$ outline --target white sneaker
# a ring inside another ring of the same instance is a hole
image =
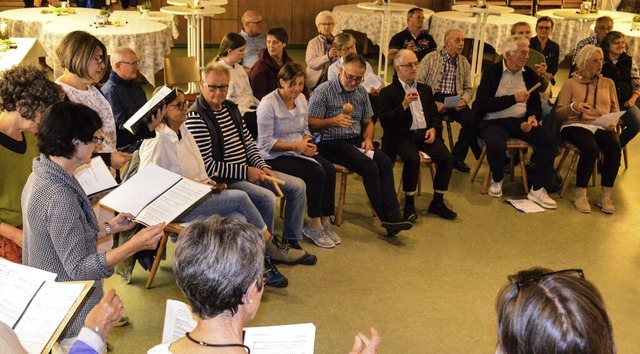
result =
[[[311,240],[315,244],[319,247],[326,248],[331,248],[335,247],[335,243],[325,234],[323,228],[317,229],[310,228],[308,225],[303,228],[303,235]]]
[[[543,187],[536,191],[531,189],[527,196],[528,199],[534,202],[544,208],[551,209],[557,209],[557,203],[553,199],[548,196],[546,189]]]
[[[339,235],[335,232],[334,227],[333,225],[324,225],[323,227],[325,235],[329,237],[334,243],[336,245],[340,244],[341,243],[341,239]]]
[[[489,187],[488,194],[493,197],[501,197],[502,195],[502,185],[503,181],[497,182],[495,182],[492,178]]]

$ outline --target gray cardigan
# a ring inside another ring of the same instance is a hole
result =
[[[417,81],[430,86],[434,92],[438,87],[442,78],[444,67],[444,63],[441,55],[441,51],[432,51],[425,56],[420,63],[418,69]],[[458,95],[459,95],[469,104],[473,95],[473,88],[471,85],[471,74],[470,65],[467,59],[461,55],[457,55],[459,56],[456,74],[456,90]]]

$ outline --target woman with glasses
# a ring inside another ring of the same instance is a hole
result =
[[[616,354],[611,322],[608,317],[602,296],[595,286],[584,278],[584,272],[580,269],[568,269],[554,272],[543,268],[532,268],[508,277],[510,283],[499,291],[496,306],[498,317],[498,342],[496,354],[513,354],[536,353],[556,354],[571,353],[598,354]]]
[[[561,138],[578,148],[580,152],[576,175],[576,193],[574,203],[576,210],[585,213],[591,213],[591,208],[587,195],[587,186],[592,174],[596,160],[602,156],[601,177],[602,193],[596,204],[605,213],[612,214],[615,210],[611,197],[611,192],[619,170],[621,155],[621,148],[615,124],[603,126],[594,124],[595,120],[605,114],[620,111],[615,84],[612,80],[601,75],[604,61],[602,49],[592,45],[586,45],[578,54],[576,63],[577,69],[569,80],[565,81],[558,96],[556,103],[556,117],[562,122],[561,131]]]
[[[334,214],[335,196],[335,169],[332,163],[317,154],[317,149],[312,139],[308,124],[308,111],[306,99],[301,94],[305,86],[305,72],[301,65],[294,63],[287,63],[278,74],[278,88],[263,98],[257,110],[258,126],[258,147],[265,160],[274,170],[298,177],[306,183],[307,208],[310,221],[303,229],[303,235],[312,240],[318,247],[331,248],[340,243],[341,239],[332,228],[330,218]]]
[[[23,243],[21,193],[27,178],[32,170],[32,160],[39,155],[35,133],[37,132],[44,111],[51,105],[62,100],[62,93],[60,87],[49,80],[46,72],[31,66],[16,66],[0,73],[0,167],[0,233],[0,257],[18,263],[22,262],[22,251],[21,247]]]
[[[337,50],[333,45],[334,38],[333,33],[335,25],[335,19],[331,11],[321,11],[316,17],[315,22],[319,34],[308,42],[305,58],[306,64],[306,86],[311,90],[321,83],[327,80],[327,74],[329,66],[339,58],[339,54]]]
[[[66,101],[53,104],[45,113],[38,131],[38,145],[41,155],[33,160],[33,171],[27,181],[22,194],[24,230],[23,264],[58,274],[56,281],[95,280],[92,291],[74,316],[62,335],[61,348],[70,347],[74,339],[78,334],[88,313],[100,300],[103,294],[102,279],[111,276],[117,263],[143,249],[154,249],[163,234],[164,224],[153,225],[135,234],[131,240],[106,252],[97,252],[97,239],[130,229],[135,225],[132,220],[134,216],[128,213],[122,213],[102,225],[98,223],[90,201],[73,174],[78,167],[88,163],[103,137],[101,133],[102,121],[96,112],[81,104]]]
[[[115,119],[110,105],[106,98],[95,85],[99,83],[105,72],[107,56],[107,50],[103,43],[93,35],[83,31],[73,31],[66,35],[56,49],[56,55],[65,72],[56,81],[62,88],[68,100],[84,104],[97,112],[102,121],[102,127],[101,132],[106,139],[96,150],[109,166],[118,169],[125,165],[131,158],[130,154],[117,151],[117,131]]]

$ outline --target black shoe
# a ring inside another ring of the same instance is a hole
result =
[[[297,240],[282,239],[282,242],[286,244],[291,248],[299,250],[302,250],[302,248]]]
[[[412,223],[412,224],[416,222],[418,217],[414,205],[405,206],[403,219]]]
[[[267,278],[265,282],[265,285],[274,287],[279,288],[283,288],[288,286],[288,279],[281,273],[279,271],[275,265],[271,261],[268,255],[265,259],[265,271],[267,274]]]
[[[410,221],[403,220],[399,215],[397,216],[385,221],[382,221],[382,227],[384,227],[387,231],[389,233],[392,231],[398,231],[407,230],[411,229],[413,225]]]
[[[396,236],[402,230],[397,229],[395,230],[388,230],[386,236],[388,238],[392,238]]]
[[[451,220],[456,219],[457,215],[454,211],[450,210],[445,204],[443,200],[433,200],[430,204],[428,211],[433,214],[437,215],[444,219]]]
[[[459,161],[455,161],[453,167],[457,170],[464,173],[469,173],[471,169],[464,161],[460,160]]]

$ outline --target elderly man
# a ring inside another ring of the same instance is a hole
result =
[[[280,187],[287,201],[285,211],[283,243],[274,235],[267,246],[273,260],[277,262],[308,265],[316,263],[316,257],[303,250],[298,242],[302,237],[306,189],[305,184],[301,179],[279,172],[272,171],[260,154],[255,142],[246,128],[236,104],[226,99],[229,82],[229,70],[223,63],[208,64],[203,70],[201,85],[201,93],[189,110],[186,126],[193,135],[202,155],[208,175],[212,178],[227,183],[230,189],[238,189],[246,192],[261,214],[270,232],[273,232],[275,205],[274,185],[265,178],[273,177],[285,181]]]
[[[478,130],[487,148],[487,158],[492,174],[489,195],[493,197],[502,197],[503,169],[505,158],[506,143],[509,137],[520,139],[531,143],[537,152],[537,168],[532,187],[527,197],[531,200],[545,208],[553,209],[557,208],[556,202],[547,195],[546,188],[550,185],[556,148],[556,142],[550,130],[543,129],[538,125],[541,115],[540,92],[531,89],[540,81],[537,73],[525,65],[529,57],[529,41],[523,36],[515,35],[508,38],[504,45],[504,60],[493,65],[484,70],[473,106],[474,119],[478,124]]]
[[[147,124],[148,129],[140,129],[135,136],[123,127],[124,123],[140,109],[147,101],[145,92],[141,85],[136,81],[138,73],[140,62],[135,52],[129,48],[125,47],[120,47],[115,49],[111,56],[112,70],[108,81],[102,86],[101,90],[104,95],[111,106],[116,123],[117,129],[117,149],[132,152],[138,149],[143,139],[155,137],[155,128],[162,122],[162,118],[166,112],[159,111]]]
[[[309,102],[309,125],[311,132],[320,132],[320,141],[317,145],[320,154],[332,162],[345,166],[362,176],[365,189],[372,206],[387,232],[388,237],[394,236],[402,230],[409,230],[412,226],[411,222],[402,219],[395,191],[392,163],[385,153],[373,150],[374,126],[371,117],[373,113],[366,91],[360,84],[365,74],[366,62],[361,55],[351,54],[345,57],[338,78],[327,81],[316,88]]]
[[[530,48],[544,55],[547,66],[547,70],[546,74],[551,83],[555,85],[554,77],[558,70],[559,58],[559,45],[548,37],[553,33],[554,24],[553,20],[547,16],[539,17],[536,24],[536,36],[530,38]]]
[[[572,61],[572,70],[574,65],[575,66],[577,58],[577,55],[581,49],[585,46],[590,44],[594,45],[599,46],[602,41],[606,35],[613,30],[614,26],[614,22],[612,18],[608,16],[603,16],[596,19],[595,26],[595,34],[591,36],[581,40],[577,43],[573,54]]]
[[[442,128],[437,109],[430,86],[417,82],[418,62],[415,53],[407,49],[402,49],[397,54],[394,60],[394,65],[397,75],[393,80],[392,84],[382,89],[380,95],[381,106],[380,121],[385,133],[382,139],[382,150],[393,160],[399,155],[404,163],[402,175],[405,198],[404,218],[413,222],[417,219],[417,215],[414,203],[414,196],[418,181],[418,174],[420,167],[420,161],[419,150],[427,153],[436,164],[437,168],[434,178],[434,196],[429,206],[428,211],[445,219],[455,219],[457,215],[444,204],[444,193],[447,189],[451,177],[454,160],[439,134]]]
[[[417,7],[409,9],[407,16],[407,23],[408,27],[404,30],[394,35],[389,43],[388,58],[389,61],[393,61],[396,54],[400,49],[409,49],[415,52],[418,60],[422,60],[425,55],[431,51],[435,50],[437,46],[435,41],[431,35],[427,31],[423,29],[425,17],[422,9]]]
[[[468,173],[470,169],[464,161],[469,149],[472,132],[472,126],[473,118],[468,104],[471,100],[473,93],[473,88],[470,81],[470,64],[464,56],[460,55],[464,48],[464,33],[458,29],[450,29],[444,34],[445,44],[441,51],[433,51],[425,56],[420,63],[417,76],[417,81],[430,86],[433,91],[437,107],[439,113],[446,114],[462,125],[457,142],[453,148],[454,163],[453,167],[462,172]],[[459,98],[458,104],[445,106],[444,102],[447,97]]]
[[[245,55],[241,63],[249,75],[249,73],[251,68],[258,59],[258,55],[261,50],[266,49],[266,38],[262,31],[262,26],[263,20],[261,14],[256,11],[250,10],[243,14],[241,19],[243,28],[240,33],[246,40],[246,44]]]

